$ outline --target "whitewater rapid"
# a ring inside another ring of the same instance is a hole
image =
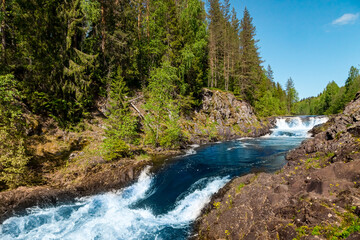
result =
[[[136,203],[152,194],[156,190],[152,188],[153,182],[153,177],[149,172],[148,167],[140,176],[136,183],[122,191],[112,193],[108,193],[91,197],[79,199],[78,203],[45,209],[33,208],[28,210],[29,215],[20,217],[13,217],[5,221],[0,227],[0,239],[4,240],[21,239],[49,239],[77,240],[102,239],[126,239],[130,240],[147,239],[163,239],[160,232],[167,227],[176,228],[181,228],[187,225],[199,215],[202,208],[210,201],[210,197],[227,182],[230,181],[228,177],[220,178],[216,177],[208,179],[204,178],[194,183],[184,196],[183,198],[179,200],[174,208],[166,214],[158,215],[153,214],[151,209],[133,208]]]

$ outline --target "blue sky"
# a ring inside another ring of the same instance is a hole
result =
[[[293,79],[300,98],[314,96],[320,93],[330,81],[334,80],[339,86],[343,86],[351,66],[359,67],[360,61],[360,0],[230,0],[231,4],[236,10],[240,20],[245,5],[249,11],[257,30],[257,39],[259,39],[260,54],[266,65],[270,64],[274,72],[275,81],[279,82],[284,86],[289,76]]]

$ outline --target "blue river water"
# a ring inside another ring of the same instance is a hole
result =
[[[202,209],[209,201],[212,195],[234,177],[253,172],[273,172],[281,168],[286,162],[284,157],[287,151],[296,147],[309,136],[307,132],[314,126],[327,121],[326,117],[286,117],[277,119],[276,127],[271,134],[260,138],[248,138],[202,146],[192,146],[185,155],[168,160],[160,170],[152,174],[150,167],[144,170],[136,183],[124,189],[114,192],[78,199],[75,203],[42,209],[37,207],[27,209],[27,215],[10,217],[0,225],[0,239],[73,239],[77,240],[86,239],[127,240],[136,239],[162,239],[166,240],[187,239],[191,231],[191,224],[199,215]]]

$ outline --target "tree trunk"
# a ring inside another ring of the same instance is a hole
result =
[[[147,28],[147,37],[149,41],[150,38],[149,23],[150,7],[150,0],[147,0],[146,14]]]
[[[1,41],[2,49],[2,56],[4,62],[6,59],[6,41],[5,28],[6,24],[5,20],[6,12],[6,0],[2,0],[2,4],[1,7],[3,15],[3,18],[1,22],[1,33],[2,37]]]
[[[217,67],[217,55],[215,51],[215,81],[214,86],[211,87],[217,87],[217,72],[216,67],[217,69],[216,65]]]
[[[227,57],[227,89],[228,87],[227,91],[229,90],[230,76],[230,40],[229,43],[229,49]]]
[[[138,0],[138,27],[137,25],[138,29],[138,38],[140,41],[141,37],[141,23],[142,13],[141,4],[142,0]]]
[[[101,33],[102,37],[101,46],[101,50],[103,54],[105,51],[106,34],[105,27],[106,29],[105,12],[104,0],[102,0],[101,3],[101,30],[102,28]]]
[[[227,33],[226,28],[226,21],[225,19],[224,32],[224,37],[223,54],[223,73],[225,88],[226,91],[228,91],[228,84],[226,74],[226,43],[227,39],[226,37]]]

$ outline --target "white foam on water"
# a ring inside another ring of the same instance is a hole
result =
[[[208,179],[201,179],[197,183],[193,184],[191,188],[178,199],[173,209],[166,213],[158,216],[153,213],[151,209],[141,208],[131,208],[135,203],[148,196],[153,184],[153,177],[148,173],[149,169],[146,169],[140,176],[138,181],[130,187],[116,193],[108,193],[80,199],[77,203],[68,205],[44,209],[36,208],[31,209],[28,216],[14,217],[6,220],[0,227],[0,239],[8,240],[13,239],[75,239],[79,240],[86,239],[124,239],[131,240],[153,237],[151,238],[156,239],[157,233],[166,227],[181,228],[190,224],[200,214],[201,210],[210,200],[211,195],[218,191],[230,179],[216,177]]]
[[[190,147],[190,148],[186,150],[185,151],[185,156],[193,155],[197,153],[195,149],[196,148],[200,147],[201,146],[197,144],[193,144],[188,146]]]
[[[241,140],[254,139],[253,137],[244,137],[240,138],[236,139],[236,140],[241,141]]]
[[[322,124],[328,121],[328,117],[324,116],[311,116],[307,117],[287,117],[277,118],[276,121],[276,126],[273,130],[272,128],[272,133],[263,137],[295,137],[304,138],[309,137],[308,131],[312,129],[313,127],[317,125]]]
[[[201,146],[197,144],[191,144],[193,145],[188,145],[192,148],[197,148]]]

